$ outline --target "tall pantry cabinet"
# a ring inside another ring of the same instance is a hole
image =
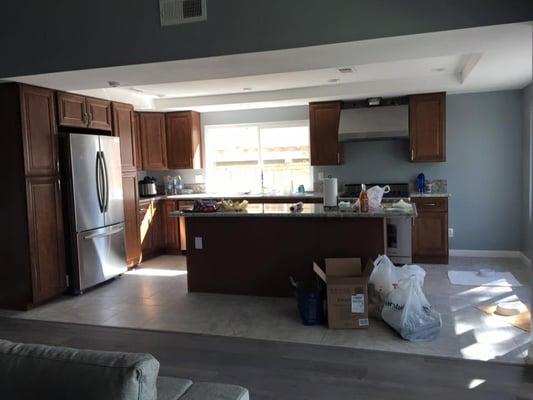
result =
[[[0,282],[0,308],[27,309],[63,293],[66,288],[66,280],[60,178],[59,173],[58,142],[54,91],[47,89],[15,83],[0,84],[0,124],[2,131],[0,138],[0,146],[2,153],[0,164],[3,171],[3,192],[0,198],[2,226],[0,230],[1,247]]]

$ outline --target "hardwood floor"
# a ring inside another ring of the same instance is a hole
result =
[[[152,353],[161,363],[160,375],[190,378],[199,381],[213,381],[237,384],[247,387],[253,400],[288,399],[296,400],[333,399],[411,400],[416,399],[484,399],[533,399],[533,368],[503,363],[485,362],[325,346],[236,338],[208,335],[163,332],[25,320],[10,318],[0,318],[0,338],[16,341],[40,343],[93,349]]]

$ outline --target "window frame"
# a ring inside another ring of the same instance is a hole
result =
[[[249,122],[244,123],[214,124],[204,125],[202,129],[202,141],[204,148],[205,161],[204,172],[206,189],[209,190],[209,177],[207,141],[208,132],[210,129],[225,128],[232,128],[255,127],[257,130],[258,146],[259,152],[258,159],[260,174],[260,185],[264,194],[263,168],[264,168],[261,144],[261,129],[275,128],[306,127],[309,134],[310,125],[309,120],[290,120],[288,121]],[[308,191],[314,187],[314,172],[313,167],[310,163],[309,170],[309,178],[310,186],[305,190]]]

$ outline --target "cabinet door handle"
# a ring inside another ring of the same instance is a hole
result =
[[[415,160],[414,159],[414,151],[415,150],[411,149],[411,161]]]
[[[426,203],[423,205],[428,206],[436,206],[436,203]]]

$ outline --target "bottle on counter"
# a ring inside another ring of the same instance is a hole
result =
[[[369,206],[368,195],[366,190],[366,186],[365,184],[361,184],[361,191],[359,197],[359,206],[360,212],[365,212],[365,213],[369,211]]]

